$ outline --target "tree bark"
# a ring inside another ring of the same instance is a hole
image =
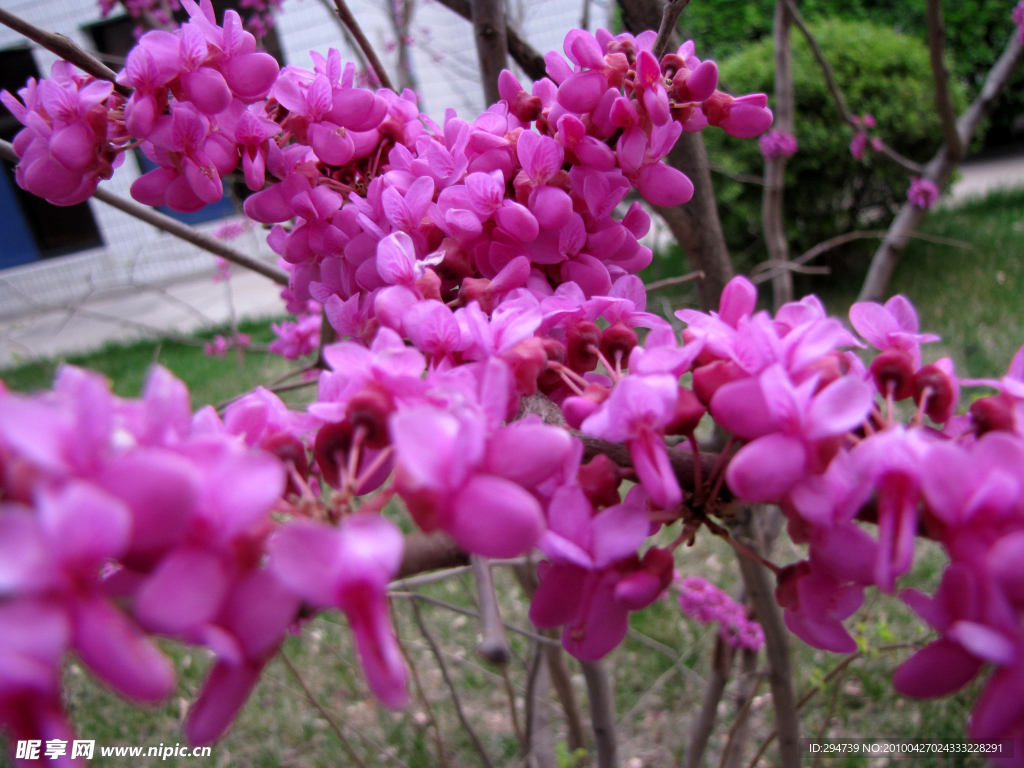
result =
[[[498,79],[500,72],[508,66],[506,25],[503,0],[471,0],[470,5],[475,40],[486,102],[488,106],[500,100],[498,89]]]

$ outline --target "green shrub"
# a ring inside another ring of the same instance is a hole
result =
[[[954,77],[966,84],[968,96],[972,98],[979,92],[985,76],[1001,53],[1013,30],[1010,14],[1015,3],[1004,0],[958,0],[944,3],[948,54],[947,63]],[[707,0],[688,5],[680,20],[681,34],[698,42],[698,56],[718,59],[731,55],[747,44],[771,37],[775,0]],[[800,0],[799,7],[810,23],[827,18],[851,21],[869,21],[923,41],[927,40],[926,3],[922,0]],[[1015,118],[1024,113],[1024,68],[1009,83],[992,116],[985,140],[986,147],[1000,145],[1010,141]]]
[[[855,131],[844,123],[829,96],[823,76],[803,36],[793,36],[794,87],[796,102],[796,134],[800,148],[787,165],[785,217],[792,250],[797,254],[826,239],[853,229],[885,227],[906,196],[909,180],[906,171],[869,150],[863,163],[852,158],[848,148]],[[930,158],[941,144],[941,129],[934,106],[928,52],[921,42],[867,22],[833,21],[814,24],[813,30],[832,66],[852,112],[874,114],[878,124],[875,130],[902,155],[919,160]],[[734,181],[716,173],[715,182],[724,227],[734,252],[748,248],[760,237],[762,186]],[[755,43],[719,62],[724,87],[736,92],[773,92],[774,69],[771,39]],[[736,173],[761,175],[764,163],[756,141],[732,139],[720,131],[706,131],[705,136],[712,163]],[[964,88],[954,82],[954,102],[959,110],[965,103]]]

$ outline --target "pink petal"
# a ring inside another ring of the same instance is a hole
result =
[[[162,560],[157,568],[144,583],[136,595],[135,608],[137,618],[149,629],[168,634],[176,634],[211,621],[219,610],[228,590],[228,575],[219,558],[210,552],[195,548],[181,548]]]
[[[188,716],[184,726],[184,733],[190,744],[197,746],[213,743],[225,732],[245,703],[259,678],[263,665],[248,663],[237,665],[218,660],[207,677],[198,699],[189,707]]]
[[[730,461],[726,475],[726,481],[734,493],[744,500],[758,502],[778,501],[805,473],[807,455],[802,441],[786,435],[775,433],[758,438],[742,448]]]
[[[643,166],[637,184],[638,189],[647,201],[656,206],[669,207],[684,204],[692,198],[694,190],[692,182],[684,173],[661,162],[656,162]]]
[[[983,661],[971,655],[958,644],[946,639],[939,639],[927,645],[897,667],[893,674],[893,686],[896,691],[907,696],[920,699],[945,697],[952,694],[971,681],[982,667]]]
[[[540,505],[534,497],[513,482],[490,475],[475,475],[463,488],[453,502],[453,520],[449,532],[462,547],[470,552],[493,558],[512,558],[528,552],[537,542],[545,527]]]

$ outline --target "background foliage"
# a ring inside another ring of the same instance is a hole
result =
[[[944,3],[947,40],[947,65],[958,80],[966,86],[969,97],[973,98],[980,89],[986,74],[1002,51],[1013,29],[1009,15],[1014,4],[1005,0],[958,0]],[[733,54],[750,43],[771,38],[774,0],[744,0],[720,2],[691,3],[680,20],[685,37],[699,41],[699,54],[709,58],[720,58]],[[922,41],[928,39],[924,0],[799,0],[800,11],[809,22],[825,18],[852,21],[869,21]],[[993,115],[984,143],[986,147],[993,147],[1024,138],[1020,129],[1013,134],[1013,121],[1024,112],[1024,71],[1019,71],[1009,84]],[[857,109],[859,105],[851,103],[851,109]]]
[[[793,43],[794,84],[796,104],[796,134],[800,148],[787,164],[784,219],[792,253],[797,254],[828,238],[853,229],[884,228],[905,199],[909,182],[906,171],[869,150],[862,162],[853,158],[848,148],[855,131],[845,125],[831,100],[822,74],[804,37],[794,30]],[[878,122],[877,133],[902,154],[913,159],[929,159],[941,144],[941,127],[935,110],[927,47],[920,41],[869,22],[832,20],[815,23],[812,28],[834,70],[852,112],[873,114]],[[715,181],[724,228],[734,254],[749,249],[756,253],[761,234],[762,187],[717,175]],[[774,68],[771,38],[750,45],[719,61],[722,80],[728,88],[737,83],[744,92],[773,92]],[[712,163],[730,172],[761,175],[764,164],[756,142],[733,139],[718,132],[705,137]],[[964,85],[953,82],[954,105],[960,110],[967,103]],[[845,265],[832,256],[832,265],[839,268],[839,277],[850,277],[842,267],[851,265],[855,272],[862,264]],[[847,254],[865,254],[865,247],[846,250]]]

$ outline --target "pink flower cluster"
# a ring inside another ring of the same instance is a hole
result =
[[[851,119],[856,127],[857,125],[857,131],[849,147],[851,153],[854,158],[859,161],[863,160],[866,150],[869,146],[878,152],[881,147],[881,139],[877,137],[871,137],[869,131],[876,126],[876,120],[869,112],[859,117],[855,116]]]
[[[78,74],[70,64],[59,60],[52,65],[50,77],[38,82],[32,79],[19,91],[20,101],[7,91],[0,92],[0,100],[25,127],[14,137],[13,146],[20,160],[16,169],[16,182],[24,189],[57,205],[73,205],[84,201],[94,193],[100,180],[110,178],[115,167],[123,161],[122,148],[128,140],[121,126],[108,121],[108,101],[121,98],[113,95],[113,83]]]
[[[270,344],[269,351],[281,355],[289,360],[296,360],[300,357],[315,353],[320,345],[322,319],[320,306],[314,302],[307,302],[314,307],[311,311],[298,314],[295,322],[286,320],[279,323],[272,323],[271,328],[278,338]]]
[[[349,516],[336,528],[305,520],[280,528],[269,515],[292,482],[287,473],[306,470],[305,450],[299,440],[317,421],[290,411],[273,395],[262,388],[228,406],[222,421],[210,406],[192,414],[185,386],[163,369],[154,368],[141,400],[116,399],[100,376],[68,366],[60,370],[52,392],[30,397],[0,391],[0,641],[0,723],[15,738],[68,738],[70,729],[61,711],[59,684],[61,656],[72,649],[97,677],[126,699],[156,703],[174,692],[174,670],[149,636],[161,635],[208,647],[218,658],[186,720],[185,733],[193,744],[215,741],[230,723],[300,612],[301,603],[337,607],[348,613],[373,689],[389,706],[403,705],[405,678],[387,618],[386,584],[397,570],[403,546],[398,527],[376,515]],[[322,527],[312,551],[307,545],[296,563],[294,543]],[[382,669],[381,655],[391,649],[390,662]]]
[[[240,333],[234,335],[229,339],[220,334],[216,335],[212,341],[204,344],[204,352],[207,356],[211,357],[215,356],[224,358],[228,350],[232,348],[238,348],[245,349],[250,345],[251,339],[249,335]]]
[[[909,201],[918,207],[926,210],[931,208],[938,200],[940,193],[938,188],[931,180],[914,177],[908,190],[907,196]]]
[[[745,648],[756,651],[764,645],[764,635],[761,626],[757,623],[748,619],[744,608],[724,591],[698,576],[690,576],[678,583],[680,608],[685,615],[703,624],[719,623],[719,635],[735,648]]]
[[[860,337],[880,351],[868,366],[851,349],[865,345],[813,297],[758,313],[754,285],[738,277],[725,288],[718,312],[679,311],[683,335],[648,310],[640,272],[653,256],[639,241],[651,224],[640,204],[615,212],[631,188],[656,205],[678,205],[693,194],[688,178],[661,162],[683,131],[716,125],[741,138],[760,135],[772,122],[763,94],[735,99],[716,90],[718,69],[694,56],[692,42],[658,60],[649,52],[655,37],[574,31],[546,60],[548,75],[527,91],[510,72],[500,76],[502,100],[470,123],[449,110],[440,125],[418,112],[414,94],[362,89],[336,51],[314,58],[314,69],[276,68],[230,12],[219,28],[209,7],[184,0],[193,19],[176,33],[150,32],[131,53],[121,79],[136,90],[125,103],[107,95],[107,116],[162,166],[132,185],[141,201],[192,210],[221,197],[221,176],[241,163],[251,190],[244,211],[257,222],[275,225],[268,240],[289,269],[288,308],[301,314],[317,301],[342,342],[325,346],[316,402],[299,415],[261,388],[230,405],[221,420],[209,407],[191,415],[183,385],[157,370],[142,401],[119,401],[93,376],[65,368],[51,394],[0,396],[0,457],[4,496],[0,542],[0,625],[27,629],[0,633],[0,719],[18,734],[65,733],[54,671],[63,651],[73,647],[101,678],[129,697],[153,701],[167,694],[171,672],[145,635],[165,634],[212,647],[219,659],[185,729],[192,742],[210,742],[229,725],[288,626],[299,616],[334,607],[347,613],[373,693],[391,707],[406,701],[406,670],[388,619],[386,590],[401,561],[403,538],[380,510],[397,494],[421,530],[446,532],[466,551],[490,558],[545,553],[529,616],[538,627],[563,627],[562,644],[579,659],[598,660],[623,640],[630,613],[656,601],[673,582],[673,548],[644,545],[663,526],[713,508],[723,483],[738,500],[782,505],[793,541],[808,544],[808,559],[780,569],[777,595],[790,630],[817,647],[844,653],[857,647],[842,623],[859,608],[868,585],[893,593],[913,562],[915,536],[924,533],[944,544],[952,560],[937,596],[901,595],[941,636],[898,669],[894,683],[907,695],[940,695],[961,686],[989,662],[996,668],[970,724],[975,739],[1024,734],[1021,554],[1024,542],[1024,352],[999,382],[959,382],[949,359],[924,366],[916,311],[904,297],[853,306],[849,319]],[[62,144],[40,128],[36,97],[45,82],[23,90],[26,127],[19,179],[51,181]],[[700,452],[694,430],[707,414],[732,436],[716,470],[684,492],[676,466]],[[626,447],[632,467],[623,469],[601,454],[585,461],[584,442],[561,426],[521,412],[525,397],[545,394],[571,429]],[[294,357],[317,349],[320,310],[278,328],[277,351]],[[961,384],[998,389],[956,416]],[[895,403],[907,400],[913,416],[904,424]],[[735,642],[754,644],[749,626]],[[95,151],[97,132],[79,143]]]
[[[796,137],[791,134],[782,131],[774,130],[770,130],[762,135],[758,142],[761,153],[765,158],[782,157],[791,157],[798,149],[798,145]]]
[[[1022,43],[1024,43],[1024,0],[1021,0],[1015,7],[1012,13],[1012,22],[1017,25],[1019,37]]]

